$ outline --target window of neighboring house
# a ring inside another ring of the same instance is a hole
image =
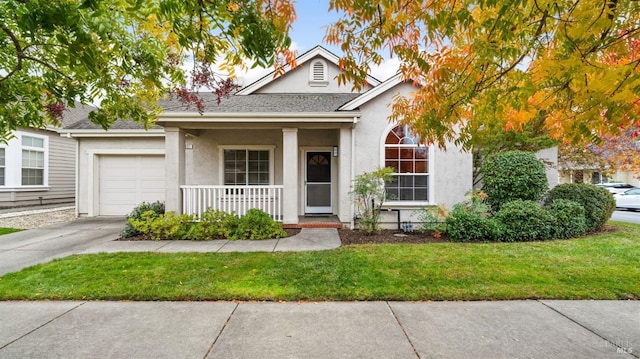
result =
[[[315,60],[311,63],[310,72],[310,84],[313,86],[328,86],[327,73],[327,63],[323,60]]]
[[[420,138],[411,133],[407,125],[400,125],[393,128],[387,135],[385,142],[385,166],[394,168],[393,181],[386,185],[386,201],[420,201],[425,202],[429,200],[428,195],[429,176],[428,167],[428,147],[420,144]]]
[[[270,185],[270,151],[261,149],[224,149],[224,185]]]
[[[5,184],[5,175],[6,159],[5,148],[0,148],[0,186],[4,186]]]
[[[22,137],[22,153],[21,182],[23,186],[34,185],[44,185],[44,179],[45,147],[43,138],[24,135]]]

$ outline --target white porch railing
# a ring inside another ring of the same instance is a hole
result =
[[[183,198],[183,213],[188,214],[196,214],[199,216],[209,208],[230,213],[233,212],[237,215],[244,215],[250,209],[255,208],[260,209],[271,215],[272,218],[277,221],[282,221],[282,202],[283,186],[205,186],[185,185],[181,187]]]

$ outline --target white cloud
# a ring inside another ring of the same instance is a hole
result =
[[[391,77],[397,73],[400,65],[400,62],[398,58],[391,58],[384,61],[379,65],[375,65],[371,67],[371,75],[379,80],[384,81]]]

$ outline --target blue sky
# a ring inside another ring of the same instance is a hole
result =
[[[297,17],[290,34],[293,43],[292,47],[297,50],[300,55],[309,50],[317,45],[321,45],[340,57],[342,54],[339,47],[328,45],[322,41],[325,33],[325,27],[340,17],[335,11],[329,12],[329,0],[296,0],[295,5]],[[395,59],[389,59],[380,66],[373,68],[371,74],[380,80],[384,80],[392,76],[396,73],[398,66],[398,61]],[[270,69],[253,69],[245,74],[238,73],[239,79],[242,79],[241,83],[247,84],[252,82],[269,73]]]

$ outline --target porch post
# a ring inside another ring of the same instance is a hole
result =
[[[338,211],[338,216],[341,222],[346,223],[351,222],[353,217],[351,197],[349,193],[351,190],[353,173],[352,132],[352,127],[341,127],[339,134],[338,182],[338,200],[339,204]]]
[[[165,127],[165,188],[166,192],[165,203],[165,211],[173,211],[177,214],[182,214],[182,196],[180,186],[185,183],[185,133],[183,129],[176,127]]]
[[[297,128],[283,128],[283,179],[283,224],[298,224],[298,207],[299,203],[298,196],[298,141]]]

